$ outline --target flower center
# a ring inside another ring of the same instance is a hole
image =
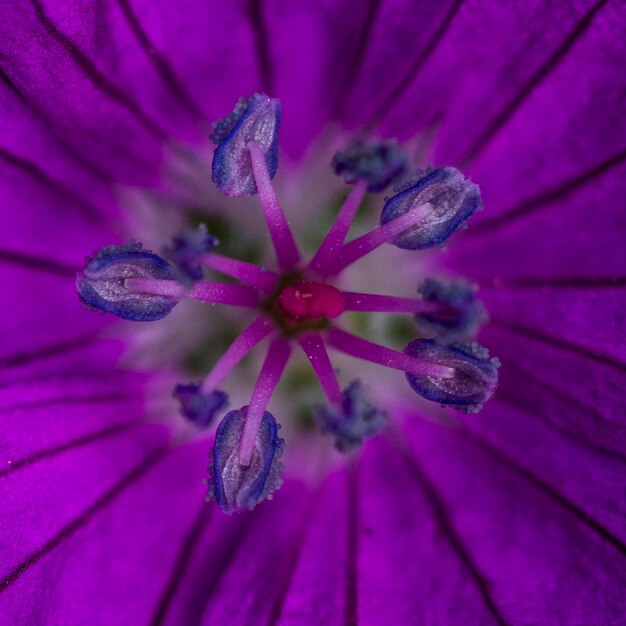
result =
[[[341,292],[336,288],[328,284],[307,280],[301,280],[286,286],[279,295],[279,303],[284,314],[292,321],[320,320],[324,318],[334,318],[340,315],[345,309],[345,303]]]
[[[232,113],[216,124],[212,139],[217,145],[213,157],[212,178],[217,188],[232,197],[257,195],[276,257],[276,267],[269,268],[218,253],[219,240],[204,225],[178,233],[165,251],[171,262],[135,243],[105,247],[89,260],[76,280],[79,296],[88,308],[111,313],[128,320],[147,322],[162,319],[184,298],[250,309],[256,316],[219,357],[202,380],[179,384],[173,390],[183,416],[200,429],[209,427],[230,402],[222,385],[242,360],[263,341],[269,344],[248,404],[227,412],[217,427],[209,468],[208,495],[227,513],[255,506],[282,485],[284,440],[277,435],[280,425],[267,408],[294,350],[302,350],[326,400],[311,410],[321,431],[334,437],[336,449],[346,453],[386,427],[387,413],[370,402],[364,385],[356,378],[342,390],[339,377],[327,349],[404,373],[411,389],[426,399],[468,414],[478,411],[496,388],[498,362],[472,339],[487,316],[471,285],[463,280],[426,279],[418,288],[419,298],[340,290],[327,282],[385,243],[411,251],[441,246],[481,205],[479,188],[453,166],[416,171],[416,178],[394,188],[394,194],[385,200],[378,225],[365,234],[346,242],[354,218],[367,193],[378,193],[406,174],[408,160],[395,142],[355,142],[333,158],[333,170],[353,186],[314,256],[307,262],[302,256],[272,183],[278,164],[278,134],[282,112],[280,102],[260,93],[239,102]],[[347,312],[404,314],[413,317],[412,341],[402,350],[387,347],[350,333],[351,315],[335,320]],[[205,269],[236,279],[240,283],[204,281]],[[304,394],[290,393],[293,403]]]

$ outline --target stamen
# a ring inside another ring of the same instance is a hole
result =
[[[308,266],[310,270],[315,272],[321,276],[327,276],[333,263],[340,252],[353,220],[367,190],[367,181],[359,181],[352,190],[344,202],[335,220],[325,238]]]
[[[345,452],[361,444],[364,438],[375,435],[387,422],[387,415],[366,401],[364,388],[360,381],[356,380],[342,393],[320,334],[310,334],[300,338],[299,342],[308,358],[329,402],[328,406],[315,407],[314,414],[323,432],[332,434],[336,438],[335,445],[340,451]]]
[[[381,365],[388,368],[400,370],[418,376],[440,378],[452,378],[456,375],[453,367],[439,364],[433,359],[419,359],[409,355],[368,341],[336,328],[331,328],[327,334],[327,341],[330,346],[340,351],[355,357]]]
[[[430,309],[426,308],[415,315],[416,325],[421,335],[434,336],[439,341],[448,342],[470,338],[476,335],[481,325],[486,322],[488,317],[483,303],[476,298],[477,287],[470,284],[462,278],[450,280],[427,278],[418,289],[418,293],[422,296],[424,306],[432,305]]]
[[[257,193],[257,185],[248,148],[251,142],[257,143],[267,174],[267,179],[271,180],[276,173],[278,165],[278,135],[282,113],[280,102],[263,94],[255,94],[248,99],[240,100],[231,114],[216,123],[211,138],[218,146],[214,153],[212,169],[212,179],[219,190],[232,197],[249,196]]]
[[[76,287],[81,301],[87,309],[111,313],[123,319],[134,321],[153,321],[167,316],[179,300],[179,293],[151,293],[139,292],[128,286],[126,281],[131,279],[172,282],[176,274],[174,268],[163,258],[143,248],[141,243],[132,243],[124,245],[114,245],[106,247],[95,253],[93,258],[88,258],[86,266],[76,277]]]
[[[172,260],[178,268],[183,277],[193,282],[203,279],[202,261],[203,257],[215,247],[219,244],[219,240],[208,233],[207,228],[205,224],[201,224],[195,229],[188,229],[183,231],[172,239],[172,246],[166,249],[166,253]]]
[[[238,336],[220,358],[201,384],[192,383],[176,385],[173,393],[174,397],[179,400],[181,414],[201,428],[207,427],[212,421],[216,414],[228,404],[228,395],[218,388],[232,371],[251,350],[274,330],[274,326],[270,320],[264,317],[259,317]]]
[[[258,143],[251,141],[248,146],[252,162],[253,175],[258,189],[259,198],[270,236],[272,240],[280,267],[285,270],[293,269],[298,264],[300,257],[296,244],[284,214],[274,191],[264,155]]]
[[[417,339],[408,344],[405,350],[407,354],[417,358],[439,363],[451,369],[454,373],[453,377],[439,378],[416,374],[407,371],[406,377],[410,385],[418,394],[427,399],[439,403],[443,406],[450,406],[464,413],[476,413],[494,393],[498,382],[498,368],[500,364],[497,358],[490,358],[487,350],[476,343],[468,344],[444,345],[433,340]]]
[[[408,169],[408,158],[395,140],[375,141],[368,143],[358,140],[353,140],[346,150],[337,152],[332,159],[332,167],[336,175],[341,176],[347,184],[352,184],[362,181],[366,182],[368,191],[373,192],[381,191],[390,184],[402,177]]]
[[[201,387],[202,393],[208,394],[218,388],[231,372],[252,349],[273,331],[275,330],[273,323],[267,318],[261,316],[254,320],[233,342],[220,358],[211,371],[206,377]]]
[[[424,219],[417,222],[409,229],[395,238],[392,243],[399,248],[413,250],[430,248],[441,244],[447,239],[476,211],[483,209],[479,188],[454,167],[443,167],[428,173],[415,183],[409,186],[403,186],[402,190],[387,201],[381,215],[381,224],[386,224],[398,219],[399,216],[406,214],[416,207],[427,205],[430,209]]]
[[[288,359],[291,351],[288,342],[282,339],[275,339],[270,346],[255,386],[250,403],[247,409],[244,429],[239,452],[239,463],[244,466],[250,465],[261,422],[272,394],[279,381]]]
[[[202,392],[199,384],[193,383],[176,385],[173,391],[173,397],[179,401],[181,414],[200,429],[205,429],[211,424],[216,414],[226,407],[228,403],[228,397],[226,393],[220,390],[216,390],[206,394]]]
[[[248,286],[222,283],[199,282],[190,287],[185,286],[174,280],[166,280],[147,278],[130,278],[125,280],[125,288],[134,293],[167,296],[178,298],[188,298],[213,303],[225,304],[234,306],[251,307],[257,306],[259,302],[259,296],[256,290]]]
[[[213,253],[203,256],[202,263],[216,271],[244,282],[251,286],[268,293],[274,292],[278,285],[278,276],[274,272],[247,262],[237,260],[217,254]]]
[[[419,228],[428,221],[428,217],[433,211],[433,206],[429,203],[413,207],[405,213],[399,215],[394,219],[377,227],[358,238],[351,241],[344,246],[338,259],[331,269],[332,274],[336,274],[382,245],[391,242],[404,232]]]
[[[318,320],[338,317],[345,309],[341,292],[331,285],[310,281],[299,281],[284,287],[279,296],[279,303],[286,316],[295,321]]]
[[[262,414],[256,432],[250,459],[244,465],[240,458],[240,448],[245,435],[245,428],[248,423],[250,413],[249,406],[239,410],[228,412],[218,427],[211,460],[209,465],[210,477],[206,482],[209,486],[207,500],[214,499],[224,512],[228,514],[241,509],[252,509],[264,499],[271,499],[272,493],[282,485],[283,466],[279,459],[284,451],[284,440],[278,436],[279,425],[271,414],[266,411]]]
[[[333,405],[316,407],[314,413],[323,433],[331,433],[335,438],[335,448],[345,453],[362,444],[364,439],[376,435],[388,422],[387,414],[368,402],[366,398],[365,390],[360,380],[354,380],[344,392],[341,397],[341,402]]]
[[[323,341],[319,334],[310,334],[300,338],[299,343],[307,356],[324,392],[331,404],[339,406],[342,400],[341,391],[338,382]]]
[[[419,312],[426,314],[439,308],[439,305],[421,300],[401,297],[362,293],[341,291],[344,300],[345,310],[349,311],[414,313]]]

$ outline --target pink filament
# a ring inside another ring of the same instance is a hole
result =
[[[319,334],[310,334],[300,338],[299,343],[306,354],[317,377],[323,390],[331,404],[338,406],[342,403],[341,391],[334,370],[327,353],[323,340]]]
[[[343,246],[344,240],[347,235],[353,220],[367,190],[367,181],[359,181],[354,187],[344,202],[334,222],[318,250],[309,264],[308,268],[321,276],[326,276],[332,267],[333,262],[337,257]]]
[[[214,391],[240,362],[251,350],[274,330],[274,325],[270,320],[264,317],[259,317],[238,336],[217,362],[202,384],[202,393],[209,393]]]
[[[203,264],[214,270],[237,279],[249,285],[265,292],[270,293],[276,289],[278,282],[278,277],[274,272],[262,268],[250,263],[233,259],[214,253],[208,253],[202,260]]]
[[[330,269],[329,273],[336,274],[382,245],[389,242],[409,228],[417,226],[432,211],[431,203],[426,203],[410,210],[398,217],[386,223],[351,241],[344,246],[335,264]]]
[[[406,354],[368,341],[339,329],[333,328],[328,331],[327,338],[328,344],[337,350],[358,358],[378,364],[388,368],[397,369],[418,376],[427,376],[437,378],[452,378],[455,374],[455,369],[418,359]]]
[[[264,155],[260,147],[256,142],[252,141],[248,145],[252,162],[252,166],[261,205],[270,236],[272,240],[280,267],[285,270],[293,269],[298,264],[300,257],[296,244],[282,209],[275,194],[268,170]]]
[[[345,310],[352,311],[377,312],[404,312],[408,313],[421,312],[428,312],[437,310],[441,307],[436,303],[426,302],[422,300],[392,296],[351,292],[342,292],[345,306]]]
[[[271,343],[251,397],[250,403],[247,410],[245,423],[240,444],[239,455],[239,463],[246,467],[250,465],[261,422],[267,406],[285,367],[291,351],[289,344],[286,340],[278,338]]]
[[[257,306],[259,302],[259,296],[257,291],[251,287],[243,285],[235,285],[220,283],[200,282],[188,288],[174,280],[170,280],[146,278],[129,278],[125,280],[125,287],[134,292],[154,295],[171,296],[179,298],[188,298],[208,302],[225,304],[234,306],[253,307]]]

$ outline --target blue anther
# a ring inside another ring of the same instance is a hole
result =
[[[387,414],[367,401],[364,387],[360,380],[355,380],[343,391],[341,406],[337,407],[331,405],[316,407],[314,413],[322,431],[335,437],[335,447],[342,452],[346,452],[360,445],[366,437],[370,437],[378,433],[388,422]]]
[[[224,512],[229,514],[237,510],[252,509],[264,499],[271,499],[272,493],[282,485],[283,465],[279,460],[284,450],[284,440],[278,436],[279,425],[269,411],[264,413],[258,434],[251,462],[247,467],[240,464],[239,451],[248,406],[238,410],[230,411],[223,419],[217,429],[215,441],[209,468],[210,476],[207,482],[209,489],[207,499],[214,499]]]
[[[165,260],[152,252],[143,249],[141,243],[131,243],[124,245],[113,245],[103,248],[94,254],[93,258],[88,258],[85,268],[76,275],[76,286],[81,302],[90,310],[112,313],[123,319],[134,321],[151,321],[166,317],[179,300],[175,297],[132,292],[125,285],[125,280],[131,278],[176,279],[176,273],[173,267]]]
[[[282,108],[279,100],[270,98],[264,94],[255,94],[248,99],[240,100],[231,114],[214,124],[214,131],[211,138],[218,145],[214,153],[212,169],[212,180],[219,189],[228,196],[237,197],[257,194],[257,187],[253,172],[250,153],[247,146],[252,141],[257,142],[264,154],[270,178],[274,178],[278,165],[278,138],[282,112]]]
[[[391,243],[402,249],[424,249],[440,245],[446,240],[476,211],[482,209],[482,204],[479,188],[454,167],[443,167],[428,173],[416,182],[408,186],[404,185],[400,191],[385,202],[380,221],[382,225],[420,206],[426,206],[426,215],[415,224],[396,237]]]
[[[203,279],[202,257],[211,251],[215,246],[219,245],[219,240],[215,237],[209,234],[205,224],[200,224],[196,229],[187,229],[172,238],[172,245],[166,249],[166,254],[170,258],[180,271],[184,279],[193,282]]]
[[[446,343],[473,338],[477,333],[481,325],[485,323],[488,318],[486,310],[482,302],[476,298],[477,287],[472,285],[462,278],[448,280],[439,278],[426,278],[418,288],[418,292],[424,301],[439,305],[434,310],[415,313],[416,326],[421,335],[429,336]]]
[[[173,396],[179,401],[181,414],[200,429],[205,429],[211,424],[216,414],[226,407],[228,403],[228,397],[226,393],[220,390],[215,390],[208,393],[203,393],[199,384],[191,383],[176,385],[173,392]]]
[[[405,153],[399,146],[396,141],[389,140],[366,143],[359,140],[353,140],[345,150],[337,152],[332,159],[332,167],[336,175],[341,176],[346,184],[354,184],[361,180],[367,181],[369,192],[378,192],[398,180],[408,171],[408,159]]]
[[[464,413],[476,413],[493,394],[497,386],[499,361],[497,358],[490,358],[487,350],[476,343],[444,345],[433,340],[417,339],[409,343],[404,352],[423,361],[455,369],[454,376],[447,378],[442,378],[424,375],[418,376],[406,373],[407,380],[415,392],[428,400],[452,407]]]

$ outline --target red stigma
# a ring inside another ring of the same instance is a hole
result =
[[[338,317],[344,310],[345,306],[341,291],[330,285],[307,280],[294,283],[284,288],[279,296],[280,305],[286,316],[295,321],[314,320]]]

